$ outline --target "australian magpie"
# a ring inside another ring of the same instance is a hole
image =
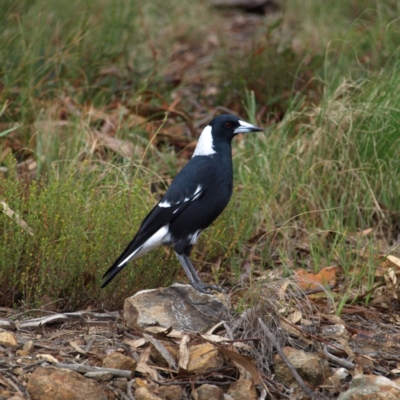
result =
[[[166,193],[143,221],[135,237],[114,263],[103,276],[104,281],[101,286],[103,288],[131,261],[162,245],[172,246],[192,286],[200,292],[206,293],[209,288],[220,290],[217,286],[204,284],[201,280],[189,258],[191,250],[203,230],[210,226],[226,207],[231,197],[233,188],[233,176],[231,142],[238,133],[255,132],[263,130],[232,115],[223,114],[216,117],[205,127],[200,136],[192,157],[175,178]]]

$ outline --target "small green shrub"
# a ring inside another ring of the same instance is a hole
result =
[[[40,305],[44,295],[58,302],[61,308],[80,307],[91,304],[108,307],[120,306],[126,296],[140,289],[152,287],[168,283],[175,273],[176,260],[170,258],[165,252],[162,258],[159,252],[152,253],[128,267],[106,290],[100,291],[99,286],[102,275],[132,238],[150,204],[154,201],[141,186],[140,180],[133,183],[130,190],[112,185],[112,177],[103,186],[89,185],[87,181],[74,172],[60,178],[53,174],[38,182],[34,182],[28,187],[12,174],[6,178],[0,178],[0,197],[11,209],[24,219],[33,232],[32,236],[19,225],[16,220],[1,213],[0,218],[0,279],[2,283],[0,303],[10,305],[16,305],[23,301],[27,306]],[[10,171],[14,170],[11,164]]]

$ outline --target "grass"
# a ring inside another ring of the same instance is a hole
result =
[[[114,1],[29,2],[20,0],[0,3],[0,20],[4,28],[0,36],[0,103],[0,199],[27,222],[35,234],[31,237],[15,219],[0,213],[0,280],[0,303],[9,306],[40,306],[49,298],[64,309],[91,306],[119,307],[125,297],[137,290],[167,284],[174,279],[178,264],[166,249],[150,254],[126,269],[110,289],[99,291],[100,277],[134,234],[144,216],[186,160],[193,135],[216,106],[231,107],[252,122],[266,126],[266,132],[234,141],[235,191],[231,203],[212,228],[205,232],[194,253],[196,265],[210,272],[213,280],[228,279],[235,284],[246,262],[261,276],[269,269],[282,267],[286,276],[299,267],[314,271],[333,264],[342,266],[347,280],[348,299],[353,290],[367,291],[373,283],[378,253],[397,252],[400,160],[397,156],[400,138],[399,65],[397,3],[388,0],[347,3],[341,0],[322,6],[314,0],[286,2],[281,15],[258,20],[251,37],[239,43],[231,38],[232,17],[209,8],[204,2],[182,4],[176,0],[166,2]],[[171,69],[182,74],[177,83],[168,81]],[[364,239],[357,233],[371,227],[374,233]],[[34,174],[24,171],[22,165],[29,161]],[[104,135],[112,140],[112,146],[102,143]]]

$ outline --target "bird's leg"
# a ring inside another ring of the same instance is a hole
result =
[[[216,285],[208,285],[203,283],[197,273],[189,257],[185,254],[180,254],[175,251],[175,255],[176,254],[185,272],[189,279],[190,283],[198,292],[210,294],[206,289],[213,289],[222,292],[223,290],[222,288]]]

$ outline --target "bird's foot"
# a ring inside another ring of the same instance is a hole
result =
[[[202,282],[191,282],[191,284],[198,292],[208,294],[212,294],[212,291],[216,291],[222,293],[226,292],[225,291],[222,287],[217,285],[205,284]]]

